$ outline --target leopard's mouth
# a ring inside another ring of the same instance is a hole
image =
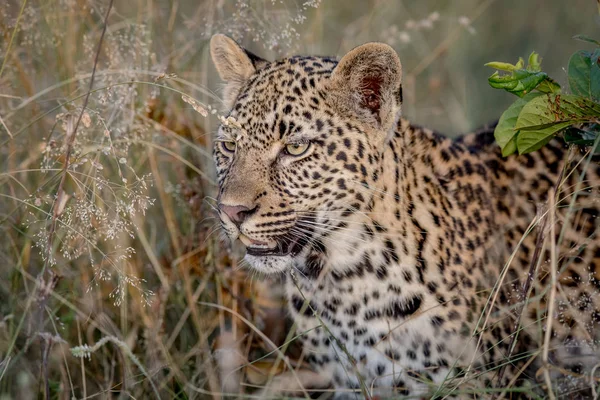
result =
[[[262,242],[251,239],[241,233],[239,238],[245,245],[247,254],[252,256],[261,257],[268,257],[295,256],[301,252],[304,247],[309,241],[311,237],[305,236],[295,236],[291,238],[281,238],[281,239],[268,242]]]

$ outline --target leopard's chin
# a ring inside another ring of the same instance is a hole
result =
[[[245,257],[245,261],[248,262],[253,269],[263,274],[267,275],[278,274],[286,271],[291,268],[293,260],[293,256],[289,254],[287,255],[254,255],[247,253]]]

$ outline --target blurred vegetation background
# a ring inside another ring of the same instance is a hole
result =
[[[429,0],[294,1],[234,0],[116,0],[110,14],[87,109],[83,109],[109,0],[4,0],[0,5],[0,325],[0,399],[109,397],[218,398],[227,393],[249,393],[285,369],[303,367],[303,351],[295,344],[277,282],[255,277],[242,267],[239,253],[221,241],[214,205],[215,184],[210,149],[221,108],[218,92],[221,86],[208,55],[208,41],[213,33],[227,33],[258,55],[271,60],[293,54],[341,55],[366,41],[386,41],[398,51],[404,67],[404,117],[454,136],[496,119],[513,99],[488,87],[487,78],[493,71],[482,64],[495,60],[514,62],[534,50],[543,57],[543,69],[565,86],[568,56],[586,44],[570,39],[576,33],[598,38],[600,23],[594,0],[464,0],[448,2]]]

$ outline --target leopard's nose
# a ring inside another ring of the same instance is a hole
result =
[[[250,216],[258,210],[258,206],[254,206],[253,209],[243,205],[239,205],[231,206],[232,205],[219,204],[219,210],[227,215],[232,222],[238,227]]]

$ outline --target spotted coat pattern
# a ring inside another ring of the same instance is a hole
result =
[[[339,398],[362,398],[363,394],[440,395],[496,384],[498,367],[507,361],[508,345],[523,300],[522,291],[534,252],[539,228],[529,226],[544,212],[541,207],[562,173],[563,180],[555,218],[557,234],[560,238],[559,271],[550,356],[552,379],[560,379],[566,369],[582,375],[599,362],[600,250],[598,237],[599,158],[585,157],[581,149],[568,150],[558,139],[534,154],[502,158],[490,128],[453,140],[400,119],[384,141],[379,140],[360,118],[353,118],[333,104],[329,85],[338,61],[327,57],[292,57],[274,62],[257,61],[250,55],[255,67],[234,96],[229,115],[235,123],[221,126],[214,151],[219,183],[219,201],[245,205],[244,218],[237,224],[221,211],[222,227],[233,240],[242,234],[255,244],[276,243],[282,254],[248,253],[246,260],[256,271],[285,274],[289,306],[312,368],[329,379]],[[504,371],[505,385],[524,367],[521,377],[536,381],[548,305],[547,298],[551,282],[550,241],[545,241],[531,292],[521,320],[522,331],[513,354],[514,362]],[[288,143],[310,144],[306,153],[296,157],[285,151]],[[578,196],[572,207],[568,208],[575,192]],[[571,390],[573,383],[565,383],[565,390]]]

